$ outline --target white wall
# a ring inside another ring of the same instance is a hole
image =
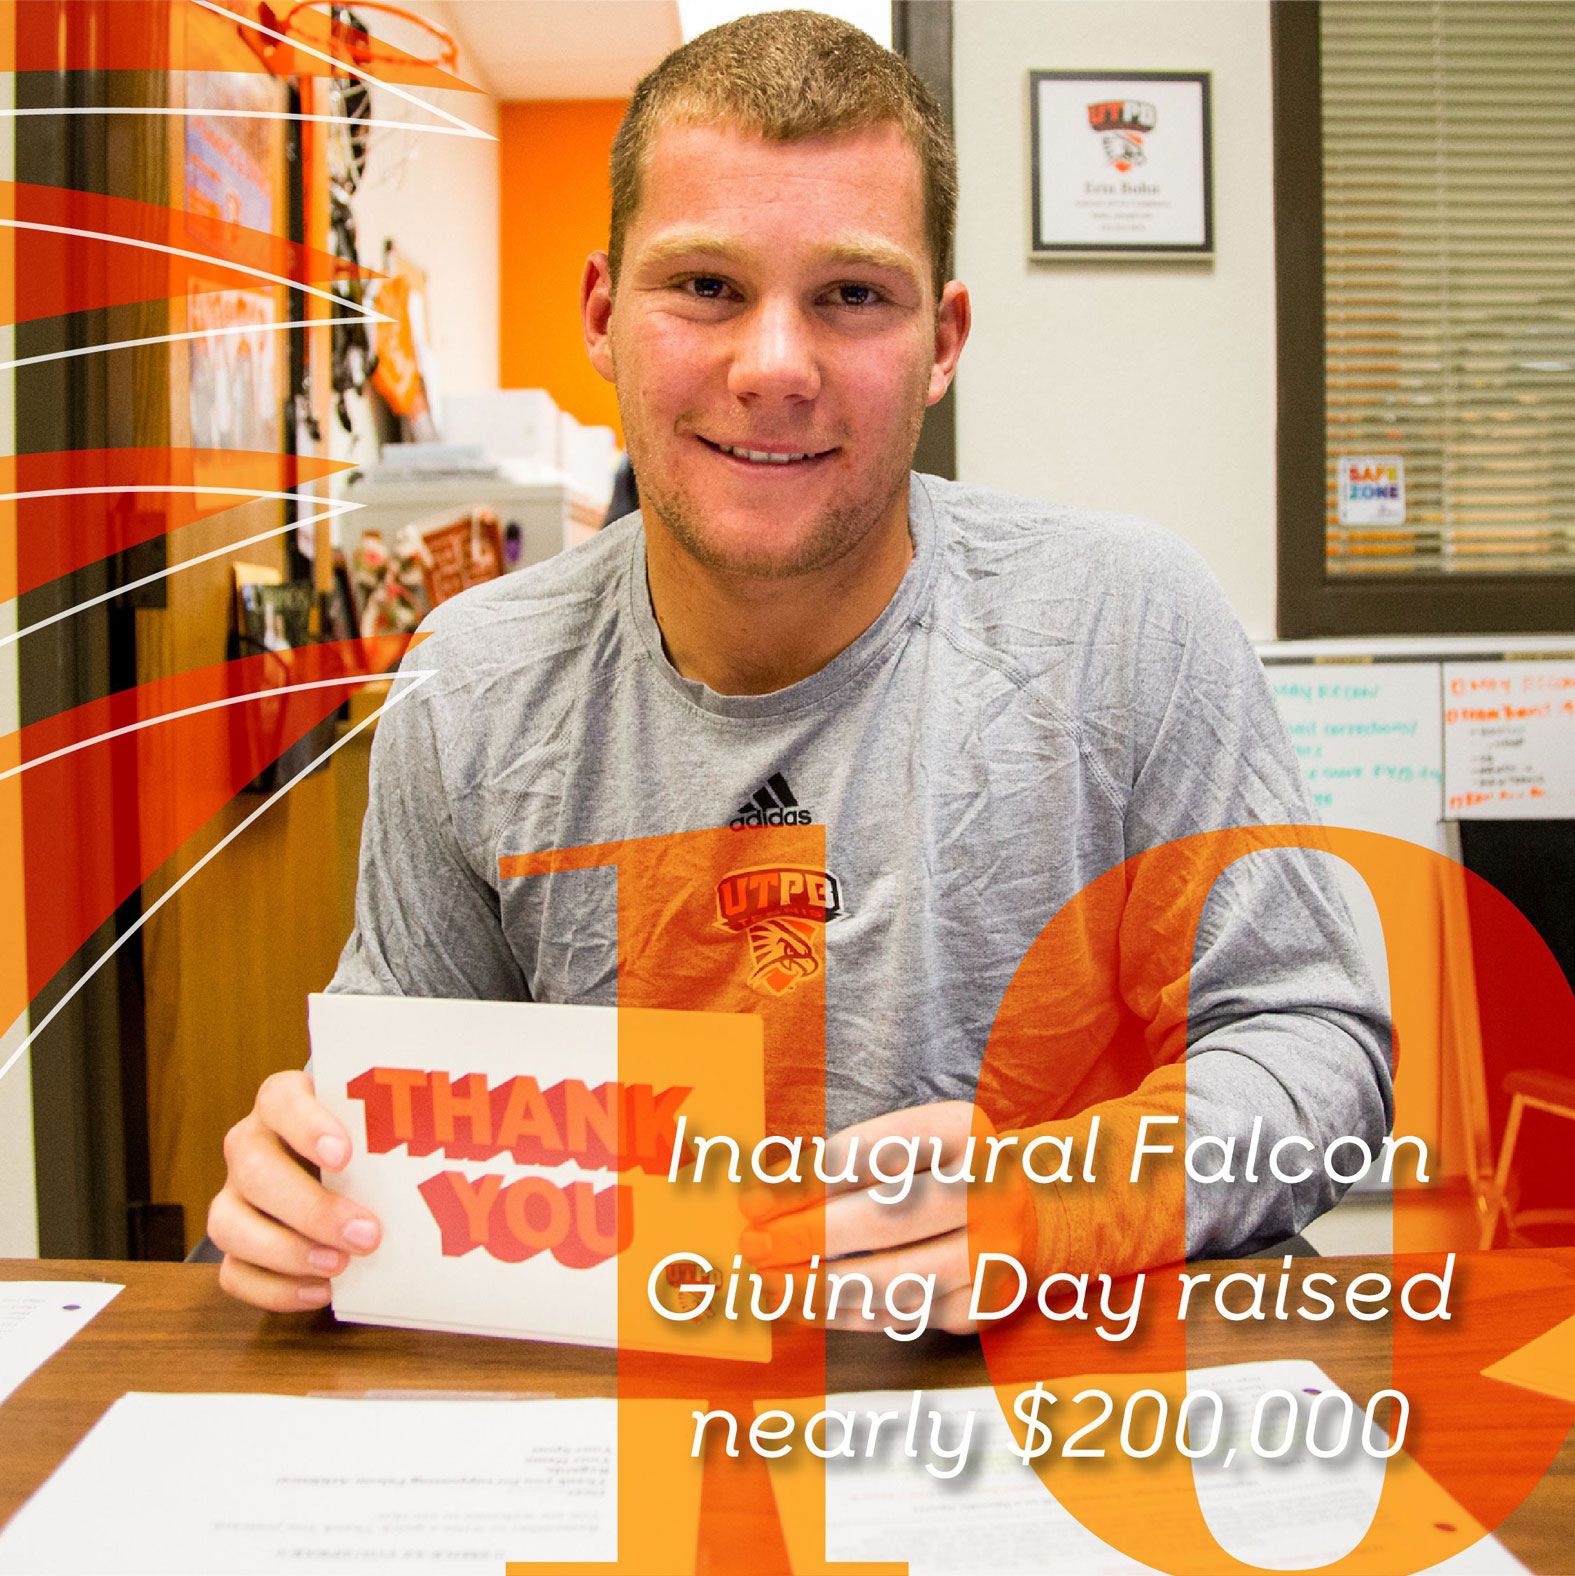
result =
[[[37,1215],[29,1058],[25,1054],[0,1082],[0,1257],[29,1257],[37,1253]],[[15,644],[0,647],[0,736],[14,732],[19,726],[19,698]],[[14,386],[11,374],[0,374],[0,451],[14,452]],[[25,1011],[13,1025],[0,1027],[0,1067],[6,1062],[27,1031],[28,1016]],[[9,178],[13,167],[13,121],[0,116],[0,170]],[[16,629],[15,600],[0,604],[0,635]],[[22,848],[0,846],[0,865],[14,870],[21,867]],[[10,326],[0,326],[0,359],[10,359],[13,337]],[[0,105],[11,105],[13,77],[0,78]]]
[[[401,129],[373,129],[365,181],[353,200],[361,262],[377,269],[385,239],[392,237],[400,251],[426,271],[438,393],[490,390],[498,386],[499,332],[499,171],[497,142]],[[497,137],[498,105],[487,93],[436,92],[409,88],[438,107]],[[372,118],[412,121],[429,117],[385,90],[373,89]],[[457,75],[468,83],[482,82],[477,61],[462,51]],[[449,7],[427,0],[420,9],[439,23],[452,24]],[[396,44],[408,43],[396,24],[378,18],[376,31]],[[354,458],[369,462],[374,455],[359,449]],[[410,33],[408,47],[416,48],[418,35]],[[472,35],[481,30],[467,17]]]
[[[1203,553],[1253,638],[1275,634],[1275,338],[1269,23],[1268,0],[961,0],[954,8],[954,94],[961,183],[957,273],[971,287],[976,318],[957,384],[959,476],[1046,501],[1142,513],[1170,527]],[[1216,257],[1212,263],[1029,263],[1027,74],[1030,68],[1212,71]]]

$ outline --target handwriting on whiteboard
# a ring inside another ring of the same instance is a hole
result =
[[[1575,818],[1575,661],[1500,663],[1452,663],[1444,665],[1444,792],[1447,815],[1468,818]]]
[[[1370,665],[1354,672],[1318,665],[1273,665],[1267,674],[1320,818],[1327,824],[1376,831],[1440,849],[1442,761],[1440,671],[1437,663]]]

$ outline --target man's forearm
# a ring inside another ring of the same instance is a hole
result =
[[[1156,1069],[1132,1094],[1093,1105],[1076,1116],[1019,1132],[1022,1144],[1039,1135],[1067,1137],[1075,1154],[1085,1154],[1093,1130],[1092,1182],[1032,1183],[1038,1227],[1034,1269],[1042,1275],[1061,1270],[1126,1274],[1181,1259],[1248,1251],[1292,1235],[1333,1204],[1345,1188],[1324,1167],[1324,1151],[1337,1138],[1354,1136],[1376,1151],[1385,1131],[1386,1093],[1372,1070],[1372,1047],[1341,1025],[1313,1014],[1269,1014],[1231,1026],[1228,1045],[1199,1043],[1184,1062]],[[1230,1179],[1198,1181],[1186,1175],[1186,1147],[1204,1137],[1195,1168],[1210,1178],[1229,1169]],[[1299,1099],[1277,1073],[1289,1051],[1304,1090]],[[1283,1139],[1283,1171],[1307,1178],[1289,1183],[1271,1174],[1268,1157]],[[1256,1180],[1248,1180],[1247,1159],[1256,1123]],[[1340,1170],[1354,1169],[1348,1152],[1340,1157]]]

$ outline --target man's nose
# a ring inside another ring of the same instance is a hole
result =
[[[790,400],[812,400],[820,390],[820,374],[812,326],[798,302],[765,297],[737,321],[738,336],[729,375],[729,389],[735,396]]]

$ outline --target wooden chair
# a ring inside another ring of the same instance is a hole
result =
[[[1528,1109],[1543,1111],[1575,1123],[1575,1078],[1541,1070],[1527,1070],[1508,1073],[1501,1086],[1512,1098],[1498,1162],[1489,1189],[1479,1204],[1482,1214],[1481,1249],[1491,1248],[1500,1220],[1505,1221],[1511,1243],[1523,1240],[1524,1227],[1575,1224],[1575,1209],[1516,1210],[1511,1206],[1510,1192],[1515,1148],[1524,1112]]]

